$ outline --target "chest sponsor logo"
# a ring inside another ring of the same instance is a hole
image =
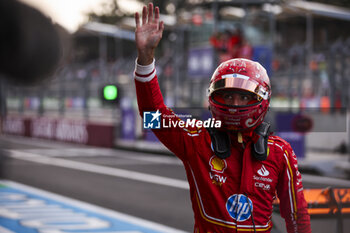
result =
[[[273,179],[265,177],[262,177],[256,176],[254,174],[253,179],[256,180],[267,182],[271,182],[269,183],[273,182]]]
[[[270,184],[266,184],[258,182],[255,182],[255,187],[261,188],[262,189],[266,191],[269,191],[271,187]]]
[[[209,173],[210,178],[212,181],[212,183],[218,186],[222,186],[226,181],[227,179],[228,178],[222,175],[222,174],[227,167],[227,164],[225,160],[223,159],[218,158],[218,157],[214,155],[210,158],[209,163],[211,170]]]
[[[227,164],[225,160],[223,159],[218,158],[217,156],[213,155],[210,159],[209,164],[211,168],[211,171],[221,173],[223,173],[226,168],[227,168]]]
[[[253,210],[253,204],[250,198],[242,194],[234,194],[227,199],[226,205],[226,209],[231,217],[232,218],[238,222],[242,222],[245,221],[250,218]]]
[[[262,166],[257,172],[258,174],[264,177],[269,175],[270,174],[268,170],[266,169],[264,165],[262,165]]]
[[[226,183],[227,177],[223,176],[210,172],[209,173],[210,178],[212,181],[212,183],[218,186],[222,186],[223,183],[224,185],[225,181]]]

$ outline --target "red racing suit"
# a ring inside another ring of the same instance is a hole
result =
[[[183,162],[190,187],[190,193],[195,221],[194,232],[206,233],[235,232],[254,232],[254,227],[257,232],[270,232],[272,227],[272,204],[277,195],[280,201],[280,213],[285,220],[288,233],[307,233],[311,232],[309,215],[307,209],[307,204],[304,198],[301,175],[298,170],[296,157],[288,142],[276,136],[270,136],[268,140],[268,158],[264,161],[257,161],[250,153],[252,139],[245,135],[243,143],[239,143],[235,135],[231,134],[231,156],[225,159],[221,159],[215,156],[212,148],[210,135],[205,128],[187,127],[174,127],[165,129],[154,129],[153,131],[160,141]],[[142,117],[145,111],[158,111],[165,117],[174,116],[175,122],[179,120],[172,111],[164,104],[162,95],[158,84],[154,62],[148,66],[136,65],[135,74],[135,80],[139,110]]]

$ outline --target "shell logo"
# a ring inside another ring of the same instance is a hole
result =
[[[212,171],[216,172],[223,173],[226,168],[227,168],[227,164],[225,160],[224,159],[220,159],[220,158],[214,155],[210,158],[209,164],[211,168]]]

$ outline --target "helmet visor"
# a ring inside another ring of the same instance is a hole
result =
[[[249,106],[258,102],[262,99],[261,98],[255,94],[251,92],[245,90],[239,89],[226,88],[224,89],[220,89],[214,92],[213,92],[211,96],[214,101],[222,105],[222,104],[228,106],[237,106],[235,107]]]
[[[218,81],[211,84],[209,88],[209,95],[210,95],[215,91],[228,88],[242,89],[243,90],[248,91],[255,94],[266,101],[269,97],[269,94],[267,90],[256,82],[249,79],[249,77],[244,75],[238,74],[226,74],[228,75],[223,75],[221,80],[218,80]]]

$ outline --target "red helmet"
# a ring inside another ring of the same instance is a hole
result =
[[[239,59],[232,59],[222,63],[220,65],[215,71],[211,79],[209,89],[209,104],[211,113],[216,120],[221,120],[223,127],[227,130],[231,130],[242,131],[255,129],[263,120],[268,110],[271,93],[271,88],[269,78],[264,67],[257,62],[251,61],[252,60],[237,58]],[[233,90],[251,93],[254,97],[256,101],[249,103],[246,105],[229,105],[217,100],[215,97],[215,93]]]

